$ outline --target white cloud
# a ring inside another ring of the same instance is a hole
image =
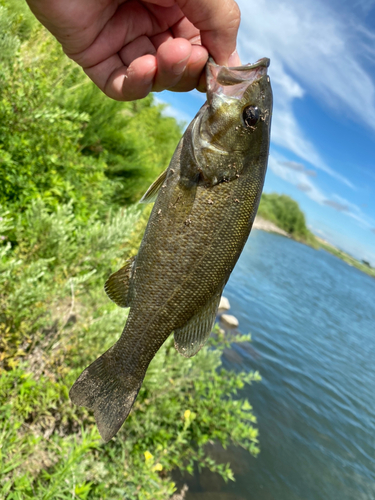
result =
[[[372,230],[375,226],[375,221],[364,213],[360,207],[335,193],[328,195],[321,190],[312,179],[310,171],[301,164],[297,164],[287,161],[280,155],[271,154],[269,158],[269,167],[274,174],[291,184],[301,191],[312,200],[320,205],[325,205],[355,220],[362,228]]]
[[[374,220],[362,211],[360,207],[356,204],[352,203],[340,196],[335,193],[332,197],[333,202],[346,207],[346,211],[347,215],[357,221],[362,228],[367,229],[373,230],[375,226],[375,220]]]
[[[312,178],[306,170],[298,170],[290,168],[287,161],[281,156],[270,155],[268,164],[273,173],[287,182],[295,186],[306,194],[311,199],[322,206],[327,198],[325,195],[316,185],[312,180]]]
[[[308,140],[298,124],[297,120],[292,111],[292,103],[285,100],[283,103],[275,103],[272,121],[271,137],[273,142],[294,153],[302,159],[306,161],[335,178],[349,187],[356,189],[350,181],[327,165],[318,152],[312,142]]]
[[[275,102],[272,138],[275,143],[282,146],[318,168],[349,186],[354,187],[351,182],[327,165],[313,144],[307,137],[299,125],[293,109],[293,104],[296,99],[300,99],[308,92],[323,103],[337,111],[346,119],[361,121],[375,130],[375,84],[360,64],[358,46],[360,40],[362,54],[365,46],[369,54],[374,52],[374,44],[368,31],[367,43],[364,36],[359,36],[359,32],[366,29],[340,18],[337,12],[333,12],[326,3],[318,0],[307,0],[303,2],[291,0],[287,3],[276,0],[238,0],[242,13],[242,22],[239,35],[239,51],[243,61],[252,61],[264,56],[271,57],[270,73],[274,88]]]

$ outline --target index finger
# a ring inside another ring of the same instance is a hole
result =
[[[229,58],[236,48],[236,41],[240,20],[240,11],[237,3],[233,0],[175,0],[183,13],[186,17],[200,32],[202,45],[204,45],[212,56],[217,64],[223,65],[227,65]],[[173,4],[174,0],[148,0],[148,3],[154,4],[165,7]]]

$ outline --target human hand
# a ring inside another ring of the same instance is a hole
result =
[[[80,65],[97,86],[111,98],[128,101],[143,98],[151,91],[169,90],[182,92],[197,88],[202,91],[206,88],[203,72],[209,52],[218,64],[235,66],[241,64],[235,49],[240,16],[239,8],[234,0],[122,0],[27,0],[31,9],[38,19],[60,42],[66,54]]]

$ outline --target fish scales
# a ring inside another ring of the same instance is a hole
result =
[[[114,273],[106,284],[106,292],[117,304],[130,307],[128,319],[119,341],[86,369],[77,380],[69,393],[73,402],[93,409],[100,433],[106,442],[114,436],[128,415],[140,388],[149,363],[171,333],[175,333],[175,347],[185,356],[194,355],[204,343],[210,332],[222,291],[250,233],[260,199],[268,159],[272,96],[269,79],[266,73],[269,60],[263,59],[252,65],[225,69],[210,62],[207,66],[208,100],[187,129],[174,154],[167,170],[148,191],[159,190],[138,254],[132,263],[127,264],[123,272]]]

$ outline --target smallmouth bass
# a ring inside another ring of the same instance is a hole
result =
[[[233,68],[219,66],[210,60],[207,64],[207,100],[185,132],[166,171],[155,181],[140,201],[147,202],[157,197],[137,256],[127,262],[125,266],[108,278],[105,289],[109,297],[121,307],[130,307],[128,318],[120,340],[82,372],[70,391],[72,403],[92,409],[102,438],[107,442],[116,434],[127,417],[137,396],[150,362],[170,334],[174,332],[175,347],[183,356],[192,357],[203,346],[211,332],[222,292],[249,236],[261,196],[268,160],[272,103],[272,92],[267,70],[269,59],[264,58],[254,64]]]

